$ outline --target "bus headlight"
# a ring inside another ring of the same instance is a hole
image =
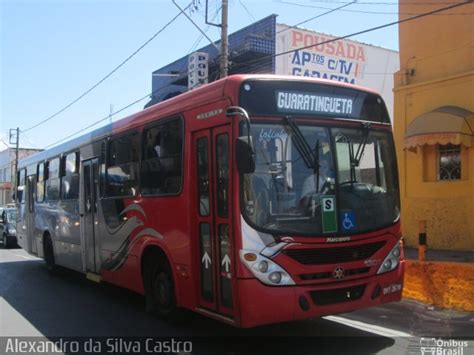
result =
[[[401,255],[401,245],[399,240],[388,254],[384,260],[377,273],[377,274],[381,274],[396,269],[399,263]]]
[[[272,283],[277,284],[281,283],[282,275],[280,272],[273,272],[269,275],[269,279]]]
[[[241,250],[240,253],[241,261],[245,264],[255,277],[265,284],[273,286],[294,285],[295,283],[287,272],[280,266],[274,262],[270,259],[263,256],[255,252],[247,250]]]
[[[263,260],[259,262],[257,266],[259,271],[262,273],[266,273],[268,270],[268,263],[264,260]]]

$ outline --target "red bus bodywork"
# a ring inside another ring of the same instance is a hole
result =
[[[143,213],[133,208],[125,213],[128,220],[135,217],[143,222],[143,226],[158,231],[162,238],[144,236],[129,249],[121,266],[114,270],[98,270],[102,280],[145,294],[142,276],[142,257],[149,248],[159,248],[166,256],[172,268],[177,306],[186,308],[239,327],[252,327],[265,324],[289,321],[340,313],[401,300],[404,268],[403,254],[396,270],[376,275],[381,262],[400,239],[400,222],[379,230],[352,236],[348,240],[331,242],[328,238],[286,235],[282,236],[291,242],[271,258],[291,275],[296,284],[285,286],[269,286],[260,282],[242,262],[239,254],[243,247],[243,223],[240,204],[240,178],[235,161],[235,141],[239,134],[239,118],[226,116],[226,109],[231,106],[239,105],[239,92],[242,82],[249,79],[311,82],[367,90],[350,85],[321,80],[290,77],[251,75],[236,75],[212,83],[160,103],[113,124],[111,137],[134,129],[140,132],[149,124],[164,118],[180,115],[184,122],[182,188],[178,195],[160,197],[144,196],[140,193],[133,197],[124,198],[124,206],[139,206]],[[228,216],[222,219],[215,211],[216,180],[211,181],[210,205],[213,211],[205,218],[199,216],[198,193],[196,179],[197,163],[195,146],[197,138],[207,139],[209,143],[209,163],[211,176],[216,170],[214,149],[216,137],[222,134],[229,134],[229,199]],[[298,261],[298,253],[305,250],[318,250],[327,251],[335,248],[343,253],[360,250],[380,241],[382,245],[368,259],[346,262],[335,254],[335,261],[323,264],[305,264]],[[199,251],[199,226],[203,223],[210,223],[213,257],[207,266],[212,268],[214,296],[211,301],[203,299],[200,291],[203,260]],[[218,249],[218,227],[224,224],[229,225],[230,253],[230,263],[224,263]],[[300,275],[332,275],[337,267],[355,271],[341,280],[330,277],[305,278]],[[225,282],[231,285],[231,305],[223,303],[219,289]],[[350,126],[356,123],[325,119],[320,121],[336,126]],[[115,251],[100,247],[100,256],[103,261],[111,258]],[[132,240],[141,230],[137,229],[131,235]],[[366,269],[365,274],[358,273],[358,269]],[[386,131],[392,128],[383,126]]]

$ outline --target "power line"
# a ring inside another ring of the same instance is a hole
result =
[[[146,46],[151,42],[180,16],[182,15],[179,13],[162,27],[151,37],[145,42],[136,50],[130,55],[111,71],[91,87],[75,99],[68,104],[52,115],[32,126],[26,129],[21,131],[22,133],[27,132],[49,121],[57,116],[63,112],[83,98],[97,87],[106,80],[131,59]],[[184,9],[189,8],[190,4]]]
[[[197,47],[200,43],[204,37],[201,33],[200,35],[196,40],[188,52],[188,55],[190,55]],[[220,10],[220,6],[215,9],[215,12],[211,19],[211,23],[212,22],[216,19],[218,14]],[[203,32],[207,33],[208,32],[211,26],[212,25],[207,25]]]
[[[43,149],[46,149],[64,141],[90,128],[100,123],[109,119],[119,113],[140,102],[149,97],[152,94],[147,94],[147,95],[141,98],[136,100],[124,107],[119,110],[114,112],[115,113],[110,114],[103,118],[94,122],[91,124],[65,137],[55,142],[44,147]]]
[[[341,10],[346,7],[355,3],[357,3],[357,0],[347,3],[344,3],[344,5],[338,7],[318,15],[306,20],[289,27],[286,28],[277,32],[276,34],[286,31],[292,28],[294,28],[311,21],[329,14],[336,11]]]
[[[337,8],[332,10],[347,12],[358,13],[368,14],[381,15],[418,15],[421,13],[407,13],[397,12],[375,11],[360,10],[346,9],[341,9]],[[282,4],[286,4],[291,5],[308,8],[313,8],[325,10],[331,10],[331,8],[306,4],[297,3],[293,2],[285,1],[281,1]],[[438,14],[436,15],[447,16],[472,15],[474,13],[465,13],[443,14]],[[455,3],[458,4],[465,4],[463,3]],[[356,4],[360,4],[357,1]],[[350,4],[349,2],[345,4]]]
[[[473,2],[469,0],[469,2],[463,3],[459,3],[417,15],[412,17],[378,26],[339,37],[318,43],[279,53],[262,57],[249,61],[236,64],[234,67],[237,67],[254,63],[258,63],[262,60],[279,56],[322,45],[366,33],[392,26],[424,17],[436,14],[440,12],[448,10],[462,6]],[[165,87],[162,87],[131,103],[110,115],[107,116],[83,128],[64,138],[49,145],[45,146],[45,149],[64,141],[100,123],[121,112],[151,96],[157,91],[162,89]]]
[[[271,55],[266,55],[259,58],[236,64],[233,68],[254,63],[270,58],[272,58],[288,54],[302,50],[338,41],[340,40],[378,30],[395,25],[407,22],[424,17],[436,14],[440,12],[456,8],[473,2],[473,0],[469,0],[469,2],[461,3],[457,3],[453,5],[441,8],[424,13],[416,15],[415,16],[374,27],[346,35],[327,40],[322,42],[305,46],[275,54]]]
[[[359,0],[354,0],[354,1],[346,3],[343,4],[343,5],[331,10],[318,15],[306,20],[296,24],[292,26],[287,27],[275,33],[278,34],[284,32],[292,28],[294,28],[303,24],[324,16],[355,3]],[[198,39],[197,44],[195,43],[192,48],[196,48],[198,44],[203,37],[201,34],[201,37]],[[247,12],[249,11],[245,5],[239,0],[241,4]],[[218,7],[217,6],[217,10],[214,16],[214,17],[217,16],[218,12],[220,8]],[[260,68],[261,67],[255,67],[254,70],[259,70]],[[266,66],[262,63],[261,68],[264,68]],[[207,27],[205,31],[207,32]]]
[[[21,137],[23,141],[26,140],[29,142],[28,144],[33,147],[37,145],[36,144],[31,138],[31,137],[25,134],[22,134]],[[26,147],[26,145],[27,144],[23,143],[23,146]]]
[[[436,54],[428,56],[424,56],[421,58],[416,58],[416,61],[424,61],[435,57],[439,57],[447,53],[449,53],[455,51],[456,51],[467,48],[473,45],[474,45],[474,40],[471,39],[471,40],[461,45],[454,48],[451,48],[444,51],[440,51],[436,52]]]
[[[140,102],[150,97],[155,93],[160,90],[168,86],[172,85],[172,83],[168,83],[168,84],[155,90],[140,98],[130,103],[118,110],[110,114],[105,117],[100,119],[77,131],[59,140],[44,147],[43,149],[46,149],[64,141],[95,126],[100,123],[105,121],[118,114]]]
[[[4,140],[0,138],[0,142],[2,142],[7,148],[11,148],[10,147]]]
[[[244,2],[241,0],[239,0],[240,5],[243,7],[249,17],[250,20],[254,22],[255,21],[255,17],[253,15],[248,9]]]
[[[403,5],[423,5],[421,6],[430,5],[449,5],[457,3],[458,4],[463,3],[461,2],[452,2],[454,1],[446,2],[448,1],[444,2],[439,1],[437,2],[418,2],[408,3],[404,2]],[[366,2],[357,1],[357,5],[394,5],[398,6],[400,2],[382,2],[378,1]],[[335,4],[346,3],[346,1],[330,0],[311,0],[311,2],[320,3],[326,3]]]

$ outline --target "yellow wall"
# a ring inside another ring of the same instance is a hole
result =
[[[462,179],[457,181],[437,181],[437,146],[418,147],[415,152],[404,149],[404,136],[407,125],[418,116],[442,106],[457,106],[474,112],[474,4],[470,3],[439,15],[433,15],[400,24],[399,29],[400,62],[401,70],[395,74],[394,103],[394,126],[399,166],[402,210],[402,232],[408,245],[415,246],[418,242],[418,231],[419,221],[426,221],[428,248],[459,250],[474,250],[474,138],[470,149],[462,147],[462,159],[461,163]],[[459,0],[442,1],[439,5],[427,5],[427,0],[399,0],[400,20],[411,16],[407,13],[425,13],[446,6],[447,2],[459,2]]]

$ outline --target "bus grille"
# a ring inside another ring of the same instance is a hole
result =
[[[313,302],[317,305],[326,305],[351,301],[357,300],[361,298],[365,290],[366,285],[360,285],[356,286],[337,289],[317,291],[310,292]]]
[[[318,273],[306,274],[301,274],[300,277],[303,281],[317,280],[329,278],[333,278],[333,273],[331,272],[322,272]],[[344,270],[344,277],[352,276],[361,275],[368,273],[370,271],[370,267],[366,267],[362,268],[350,269]]]
[[[283,253],[302,264],[310,265],[339,263],[356,261],[369,258],[384,246],[386,242],[384,241],[380,241],[374,243],[344,247],[329,248],[309,249],[288,249],[283,251]]]

